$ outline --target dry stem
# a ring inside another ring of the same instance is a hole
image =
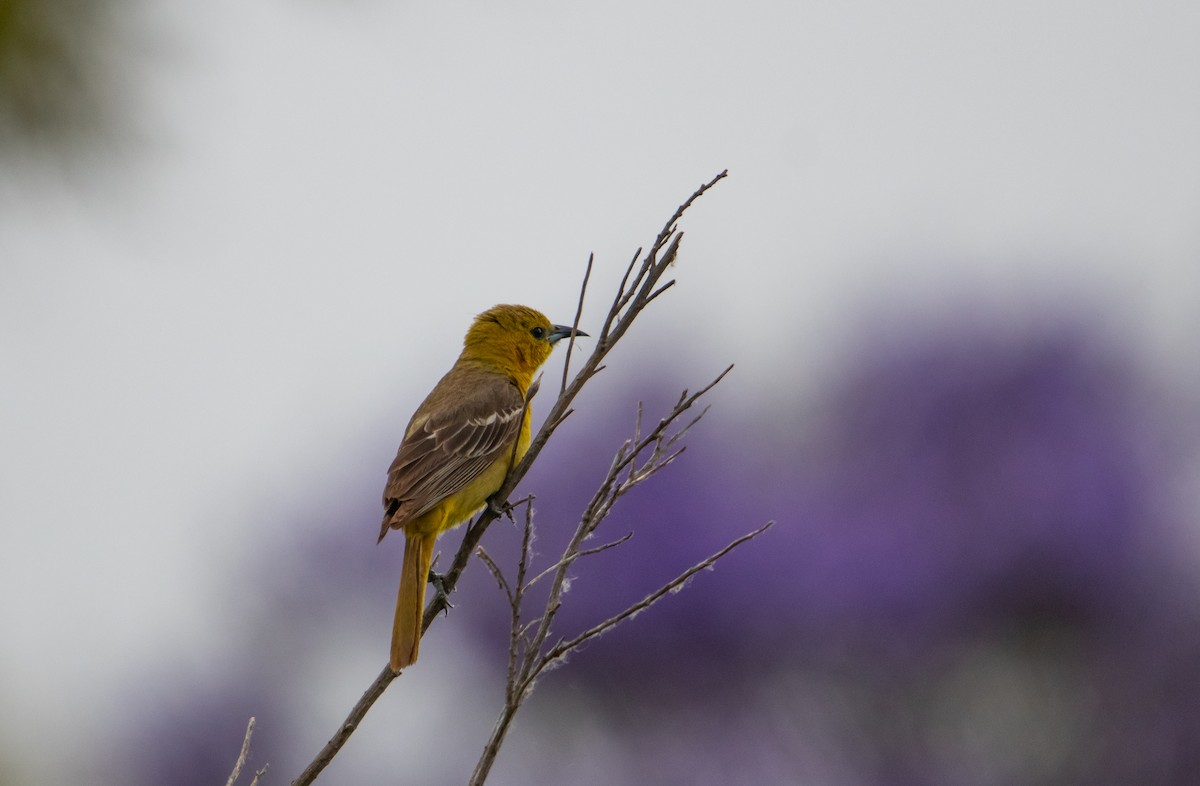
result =
[[[235,786],[248,757],[252,735],[256,722],[256,718],[250,717],[239,755],[225,786]],[[250,786],[256,786],[267,770],[267,765],[255,772]]]
[[[617,500],[670,464],[683,450],[674,446],[707,413],[707,408],[672,432],[672,428],[697,401],[723,379],[733,366],[725,369],[713,382],[690,396],[685,389],[673,407],[648,434],[642,436],[642,405],[638,406],[633,437],[621,444],[607,473],[581,517],[573,535],[557,561],[526,582],[531,557],[530,546],[534,538],[532,506],[526,508],[521,548],[514,581],[508,581],[495,561],[481,548],[477,550],[504,593],[510,605],[510,634],[504,705],[471,777],[470,786],[483,786],[514,718],[542,673],[563,663],[579,647],[653,605],[668,594],[680,590],[693,575],[708,568],[738,546],[767,531],[773,521],[738,538],[719,551],[697,563],[635,603],[567,640],[561,638],[547,647],[569,580],[568,572],[577,560],[614,548],[626,542],[633,533],[595,547],[583,548],[610,512]],[[528,589],[546,576],[552,576],[550,590],[537,619],[523,623],[523,604]]]

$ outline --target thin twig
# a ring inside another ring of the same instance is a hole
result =
[[[602,328],[599,338],[600,343],[606,343],[611,324],[623,303],[622,298],[626,292],[632,293],[633,289],[627,287],[629,277],[643,251],[643,247],[637,247],[624,273],[612,305]]]
[[[514,595],[507,581],[498,565],[482,546],[476,547],[476,556],[482,561],[492,574],[497,581],[500,588],[505,594],[510,604],[514,602]]]
[[[389,664],[385,664],[381,672],[354,706],[339,728],[304,771],[292,782],[292,786],[305,786],[312,783],[324,768],[332,761],[361,722],[366,714],[399,673],[392,671]]]
[[[568,383],[570,363],[577,334],[588,284],[593,267],[594,259],[594,253],[590,253],[582,282],[576,310],[572,325],[572,332],[569,338],[566,355],[564,362],[560,395],[564,392]]]
[[[704,560],[692,566],[676,577],[628,608],[567,641],[560,641],[543,657],[539,672],[578,648],[588,641],[600,635],[651,606],[668,594],[679,590],[693,576],[700,571],[710,568],[720,559],[737,547],[761,535],[774,525],[775,521],[769,521],[762,526],[737,538]]]
[[[582,550],[572,555],[565,557],[552,565],[543,570],[527,583],[526,587],[531,587],[546,576],[552,574],[562,565],[565,560],[573,561],[580,558],[603,552],[621,545],[631,539],[634,533],[631,531],[616,540],[605,543],[600,546]]]
[[[227,781],[226,786],[234,786],[240,775],[241,771],[245,764],[248,755],[253,731],[257,720],[252,715],[249,719],[239,755],[236,761],[233,769]]]
[[[525,581],[530,553],[530,548],[534,537],[533,514],[532,506],[527,506],[516,580],[516,590],[513,595],[511,608],[509,657],[507,666],[506,691],[510,691],[515,682],[518,665],[517,653],[519,648],[519,640],[524,634],[520,621],[520,609],[528,586]],[[506,694],[506,702],[513,702],[515,698],[510,692]]]

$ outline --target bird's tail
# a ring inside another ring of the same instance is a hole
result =
[[[437,537],[436,533],[431,534],[411,533],[405,530],[405,547],[402,572],[398,593],[391,645],[390,666],[395,673],[417,661],[425,601],[425,590],[434,547]]]

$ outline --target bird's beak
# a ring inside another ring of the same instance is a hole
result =
[[[554,325],[552,331],[548,337],[549,343],[553,344],[559,340],[573,335],[577,337],[587,337],[588,334],[580,330],[573,329],[571,326]]]

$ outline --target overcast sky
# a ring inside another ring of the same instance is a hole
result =
[[[0,594],[0,670],[6,675],[4,733],[17,740],[98,727],[104,705],[139,666],[200,648],[219,619],[211,563],[287,534],[263,529],[261,512],[302,499],[359,462],[385,470],[409,412],[452,360],[471,316],[496,302],[524,302],[569,322],[587,253],[597,253],[596,293],[608,292],[631,254],[699,184],[727,167],[732,175],[688,213],[679,287],[632,342],[644,356],[677,353],[698,378],[738,361],[737,394],[749,397],[781,367],[789,380],[810,378],[848,338],[878,317],[977,304],[1016,314],[1082,303],[1165,376],[1193,382],[1200,292],[1200,10],[1194,2],[678,2],[562,3],[238,2],[130,4],[129,114],[113,153],[82,172],[13,175],[0,181]],[[50,691],[77,697],[77,713],[43,703]]]

